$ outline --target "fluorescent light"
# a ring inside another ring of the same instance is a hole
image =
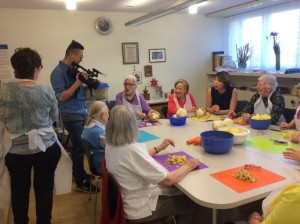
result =
[[[76,10],[76,0],[65,0],[66,5],[66,9],[69,10]]]
[[[186,1],[178,0],[166,6],[149,13],[143,16],[137,18],[126,23],[125,22],[125,26],[135,26],[151,21],[169,14],[182,10],[196,4],[207,1],[208,0],[188,0]]]
[[[198,9],[196,5],[193,5],[189,7],[189,14],[197,14]]]

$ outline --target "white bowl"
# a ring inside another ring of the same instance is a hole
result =
[[[234,136],[234,144],[240,144],[244,143],[245,139],[246,140],[248,135],[250,134],[250,130],[246,128],[242,127],[233,126],[231,127],[223,127],[217,130],[229,132],[233,134]],[[231,130],[233,129],[237,129],[243,133],[232,133]]]

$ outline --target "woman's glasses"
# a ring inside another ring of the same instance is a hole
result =
[[[132,83],[131,83],[123,83],[124,86],[128,86],[131,87],[136,85]]]

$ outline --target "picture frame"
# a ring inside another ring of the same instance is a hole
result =
[[[145,77],[152,77],[153,73],[152,75],[152,65],[148,65],[144,66],[144,73]]]
[[[137,84],[142,84],[142,72],[136,71],[132,73],[133,75],[134,76],[135,76],[137,80]]]
[[[123,64],[139,64],[139,49],[138,42],[125,42],[127,43],[122,43],[122,52]]]
[[[149,62],[152,63],[162,62],[166,62],[166,53],[165,48],[160,48],[162,49],[149,49]]]

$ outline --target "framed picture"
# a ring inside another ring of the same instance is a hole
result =
[[[149,49],[149,62],[152,63],[161,62],[165,62],[166,60],[166,54],[165,49]]]
[[[144,71],[145,77],[152,77],[152,65],[148,65],[144,66]]]
[[[135,76],[137,80],[137,84],[142,84],[142,72],[139,72],[135,71],[134,73],[133,71],[133,76]]]
[[[139,52],[138,43],[136,42],[130,42],[126,43],[122,43],[122,48],[123,64],[139,64]]]

